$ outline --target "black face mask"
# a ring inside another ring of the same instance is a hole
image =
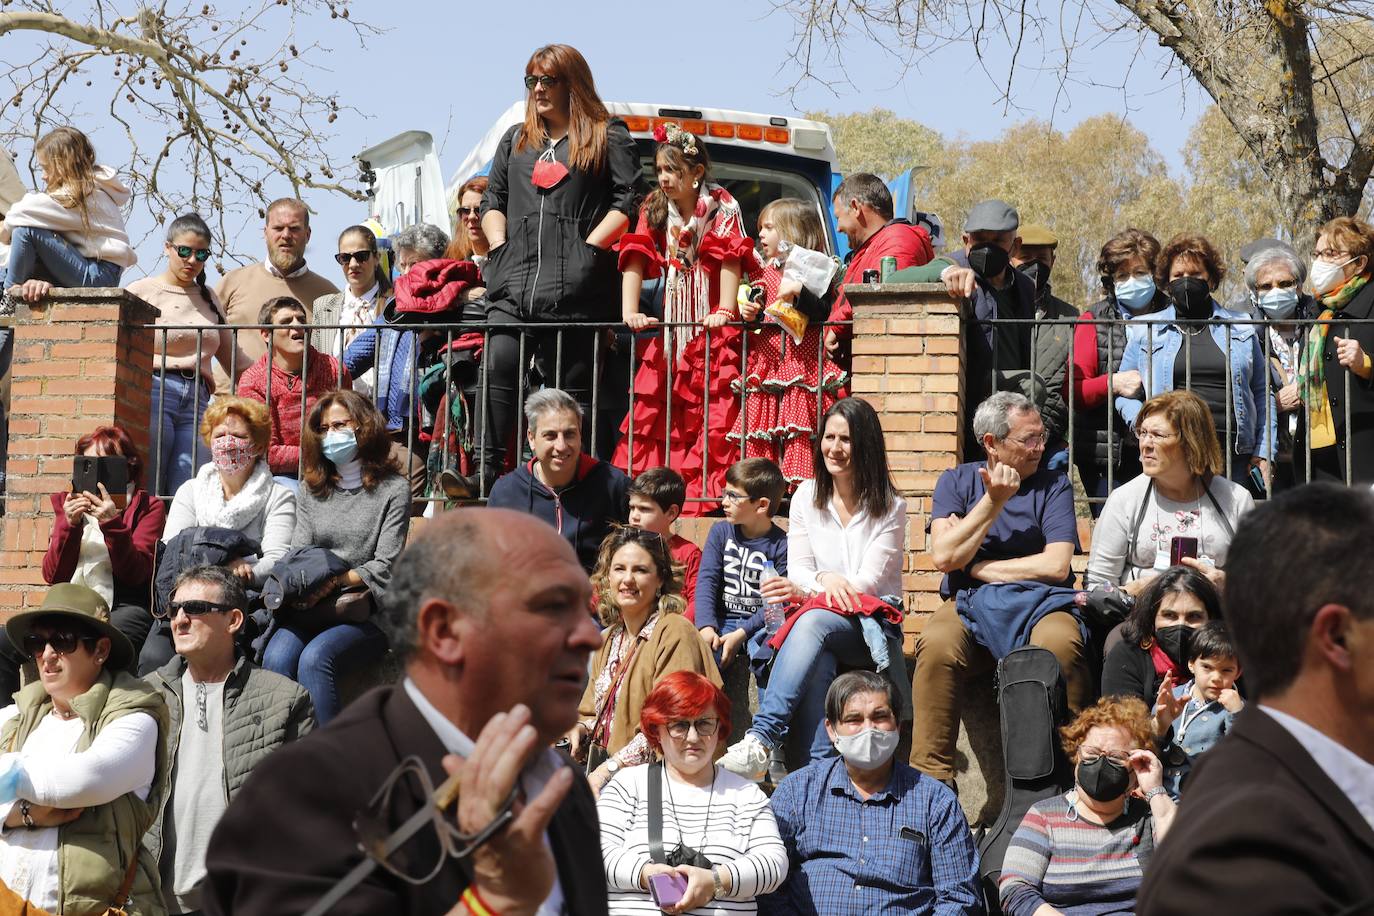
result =
[[[1010,265],[1009,256],[1005,250],[994,243],[981,243],[973,247],[967,254],[970,267],[978,276],[987,282],[1002,277]]]
[[[1174,625],[1156,629],[1155,634],[1155,639],[1161,649],[1177,667],[1181,668],[1185,666],[1193,634],[1193,628],[1186,625]]]
[[[1179,277],[1168,284],[1168,293],[1175,305],[1178,317],[1191,320],[1204,320],[1212,317],[1211,292],[1206,281],[1196,277]]]
[[[1022,265],[1017,269],[1031,279],[1035,285],[1037,297],[1041,297],[1048,290],[1051,270],[1050,266],[1039,260],[1033,260]]]
[[[1101,802],[1109,802],[1124,796],[1129,786],[1129,771],[1125,765],[1107,756],[1102,756],[1092,761],[1079,763],[1076,772],[1076,781],[1079,788],[1092,799]]]

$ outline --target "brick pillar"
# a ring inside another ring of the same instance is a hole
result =
[[[958,302],[949,298],[941,284],[889,284],[881,286],[850,285],[845,292],[854,310],[853,393],[872,403],[882,420],[893,479],[907,503],[909,519],[903,581],[907,606],[907,652],[914,651],[912,639],[926,617],[938,607],[940,574],[934,569],[927,546],[926,525],[935,484],[941,472],[961,461],[963,402],[963,345]]]
[[[157,319],[156,308],[118,288],[102,289],[54,289],[48,299],[31,306],[21,303],[16,312],[3,539],[0,543],[0,616],[40,603],[46,588],[40,568],[51,532],[53,514],[48,494],[69,489],[75,440],[100,425],[116,424],[125,428],[145,458],[145,468],[149,468],[150,371],[154,333],[146,327]]]

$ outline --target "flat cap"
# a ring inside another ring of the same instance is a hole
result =
[[[1019,225],[1019,215],[1016,209],[1006,202],[994,198],[976,203],[969,214],[964,227],[964,232],[975,232],[979,231],[998,232],[1015,231]]]
[[[1027,224],[1019,228],[1019,236],[1023,246],[1038,247],[1057,247],[1058,241],[1057,236],[1047,227],[1040,224]]]

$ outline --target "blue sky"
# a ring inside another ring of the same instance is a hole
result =
[[[333,88],[364,115],[344,116],[336,125],[335,150],[346,157],[407,129],[432,132],[447,175],[507,106],[521,97],[523,66],[533,48],[555,40],[573,44],[587,56],[603,98],[793,114],[803,110],[858,111],[883,106],[945,134],[983,140],[1028,117],[1050,118],[1063,129],[1102,112],[1124,114],[1151,137],[1156,148],[1176,170],[1188,131],[1205,106],[1207,97],[1166,70],[1166,53],[1150,40],[1141,45],[1133,35],[1097,42],[1078,51],[1073,84],[1062,92],[1056,75],[1043,71],[1039,48],[1024,49],[1011,109],[999,101],[1000,91],[966,44],[949,46],[929,56],[903,78],[894,58],[864,37],[850,38],[843,57],[848,85],[832,90],[813,83],[791,100],[779,94],[793,82],[796,67],[789,62],[792,20],[772,11],[771,0],[707,0],[679,6],[606,0],[554,3],[547,0],[458,4],[436,0],[352,3],[352,14],[387,30],[363,47],[327,19],[297,22],[298,39],[321,41],[332,48],[315,80]],[[329,260],[336,230],[365,216],[364,205],[318,194],[309,198],[316,232],[307,256],[315,268],[331,277],[338,271]],[[126,279],[161,269],[161,243],[155,239],[139,244],[140,264]],[[991,41],[986,67],[1003,83],[1010,52],[1004,38]],[[123,134],[113,124],[87,124],[99,150],[118,148]],[[253,226],[235,239],[234,249],[252,255],[262,250]],[[144,235],[152,220],[135,213],[130,235]],[[1125,92],[1096,83],[1119,85],[1139,44]],[[93,97],[88,112],[105,107]]]

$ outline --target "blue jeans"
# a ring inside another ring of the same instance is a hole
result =
[[[85,257],[60,234],[51,230],[31,227],[18,227],[13,230],[5,288],[22,283],[30,279],[45,279],[60,287],[78,288],[87,287],[110,287],[117,286],[123,269],[115,263]]]
[[[271,637],[264,652],[263,667],[298,681],[309,693],[315,708],[316,721],[323,727],[341,710],[337,687],[338,676],[380,659],[385,653],[388,645],[385,635],[370,621],[362,624],[342,623],[320,630],[316,628],[282,627]]]
[[[157,457],[155,472],[156,495],[173,497],[180,486],[195,475],[200,466],[208,461],[210,448],[202,441],[198,441],[200,423],[210,399],[208,388],[200,378],[193,380],[171,371],[164,374],[156,370],[153,375],[150,407],[153,414],[161,418],[151,432],[153,450]]]
[[[825,730],[824,700],[840,664],[857,667],[872,667],[872,658],[861,634],[858,618],[818,609],[805,613],[789,632],[773,663],[767,686],[750,730],[769,746],[778,747],[786,736],[785,751],[789,766],[835,756],[836,752]]]

